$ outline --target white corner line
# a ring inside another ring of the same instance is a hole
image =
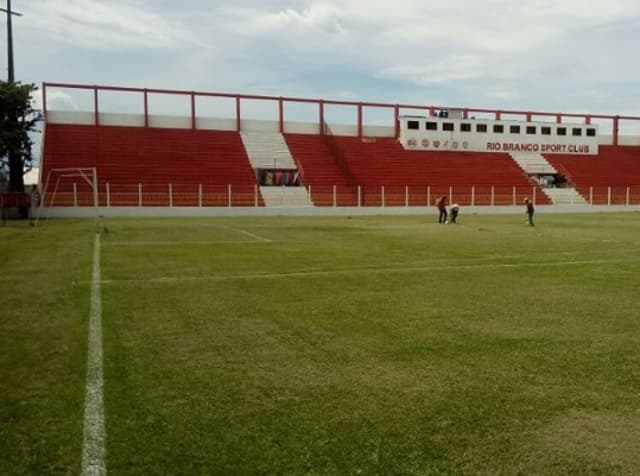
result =
[[[230,230],[237,232],[249,237],[260,241],[261,242],[272,242],[272,240],[255,234],[240,228],[230,226],[226,225],[221,225],[221,227]]]
[[[103,390],[103,362],[101,316],[101,292],[100,287],[101,283],[100,262],[100,235],[96,233],[94,242],[93,269],[91,287],[90,313],[88,343],[87,376],[85,402],[84,425],[81,476],[107,475],[105,461],[105,441],[106,437],[104,419]]]

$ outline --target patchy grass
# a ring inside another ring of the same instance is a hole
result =
[[[91,226],[88,222],[58,221],[34,230],[23,222],[7,222],[6,227],[0,227],[0,288],[2,297],[0,311],[0,474],[76,474],[80,472],[86,360],[86,323],[88,312],[92,241]]]
[[[540,216],[532,229],[518,216],[461,216],[461,225],[439,226],[432,217],[153,219],[107,220],[102,242],[102,289],[108,472],[114,474],[470,474],[638,473],[638,390],[640,383],[640,322],[637,318],[640,251],[640,216],[633,214]],[[0,467],[12,472],[77,472],[80,462],[92,233],[91,222],[53,222],[36,232],[22,228],[1,229],[3,268],[17,297],[2,319],[1,420]],[[19,340],[35,342],[27,349],[15,344]],[[34,387],[48,394],[45,405]],[[42,354],[54,342],[56,354]],[[22,290],[26,282],[34,284],[30,292]],[[24,269],[33,270],[14,282]]]

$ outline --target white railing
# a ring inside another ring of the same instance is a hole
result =
[[[530,198],[537,205],[551,205],[551,200],[544,192],[544,188],[533,186],[486,185],[454,186],[394,186],[384,185],[351,187],[334,185],[310,185],[305,187],[308,197],[307,203],[300,206],[345,207],[421,207],[434,205],[436,199],[444,194],[450,203],[458,203],[465,206],[508,206],[521,205],[525,197]],[[259,207],[264,205],[258,185],[224,185],[137,184],[126,185],[103,183],[98,186],[98,199],[101,207],[115,207],[124,206],[133,207]],[[593,205],[640,205],[640,186],[592,186],[580,187],[576,190],[585,203]],[[42,202],[46,207],[86,207],[95,205],[94,192],[85,182],[60,183],[55,192],[45,190]]]

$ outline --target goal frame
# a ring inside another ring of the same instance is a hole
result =
[[[53,204],[56,196],[61,179],[68,178],[79,177],[91,187],[93,194],[93,206],[95,214],[96,228],[96,233],[99,233],[100,225],[100,209],[98,191],[98,176],[96,167],[88,168],[81,168],[71,167],[67,168],[53,168],[48,171],[41,194],[41,199],[37,211],[35,221],[36,226],[43,215],[43,208],[53,208]],[[48,207],[46,204],[48,191],[53,185],[53,190]],[[54,178],[55,184],[51,185]]]

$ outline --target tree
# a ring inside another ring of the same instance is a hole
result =
[[[8,171],[9,179],[9,191],[18,192],[24,192],[24,174],[32,168],[32,141],[29,134],[37,131],[36,126],[42,117],[39,111],[33,109],[33,95],[37,88],[34,84],[25,84],[0,81],[0,171]]]

